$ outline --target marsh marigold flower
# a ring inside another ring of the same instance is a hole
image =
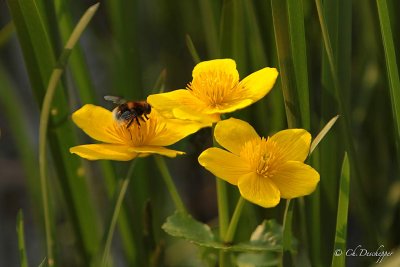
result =
[[[264,68],[251,74],[240,81],[235,61],[231,59],[218,59],[203,62],[196,65],[192,72],[193,80],[188,84],[186,89],[180,89],[165,93],[151,95],[146,99],[150,104],[161,112],[164,116],[177,118],[201,121],[212,123],[220,120],[220,114],[229,113],[248,106],[264,97],[273,87],[279,72],[274,68]]]
[[[166,119],[162,117],[153,109],[150,114],[149,118],[146,122],[142,122],[140,128],[135,122],[128,128],[123,124],[116,121],[111,111],[98,106],[87,104],[72,114],[72,119],[75,124],[91,137],[104,143],[80,145],[70,148],[70,152],[90,160],[108,159],[122,161],[127,161],[137,157],[143,157],[152,154],[158,154],[170,157],[185,153],[183,152],[169,149],[164,147],[171,145],[190,134],[195,132],[203,125],[196,123],[188,123],[183,121]]]
[[[319,180],[319,173],[309,166],[303,163],[307,157],[310,149],[311,136],[305,129],[291,129],[280,131],[271,137],[265,138],[258,135],[251,125],[238,119],[230,118],[230,119],[218,122],[215,128],[215,137],[218,143],[228,151],[218,148],[210,148],[204,151],[199,157],[199,163],[216,176],[232,184],[237,185],[242,196],[249,201],[264,207],[272,207],[277,205],[281,198],[289,199],[307,195],[313,192]]]

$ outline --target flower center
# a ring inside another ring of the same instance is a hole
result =
[[[217,108],[223,106],[225,103],[237,98],[238,96],[238,82],[237,77],[218,70],[209,70],[198,73],[191,83],[187,84],[187,89],[197,98],[204,102],[208,106],[212,108]]]
[[[276,171],[278,166],[282,163],[281,156],[282,154],[279,147],[276,142],[271,140],[270,138],[266,139],[264,137],[260,139],[254,139],[249,141],[245,143],[240,153],[240,157],[249,162],[252,169],[258,174],[265,177],[269,177],[273,176]]]
[[[158,117],[151,114],[148,114],[149,119],[144,121],[139,119],[140,125],[135,121],[127,128],[127,122],[115,122],[114,126],[119,134],[125,142],[125,143],[134,146],[140,146],[145,145],[150,143],[153,138],[161,133],[166,130],[166,124],[158,119]]]

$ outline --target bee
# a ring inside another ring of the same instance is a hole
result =
[[[114,116],[117,121],[120,122],[126,123],[126,128],[128,128],[136,121],[140,128],[140,119],[144,122],[149,119],[147,115],[151,113],[151,105],[144,101],[127,101],[121,97],[113,96],[104,96],[104,100],[110,101],[118,105],[113,111]]]

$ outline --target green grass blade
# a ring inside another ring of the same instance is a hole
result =
[[[324,227],[321,224],[323,211],[321,208],[321,200],[323,196],[321,196],[321,185],[319,184],[314,192],[310,196],[305,198],[306,202],[306,213],[308,221],[307,233],[308,241],[308,252],[310,259],[314,266],[321,266],[320,260],[321,256],[321,241],[323,237],[321,229]],[[315,150],[310,157],[310,163],[315,169],[319,171],[320,165],[320,159],[319,150]]]
[[[248,49],[248,58],[250,71],[258,70],[267,66],[273,67],[272,62],[268,61],[269,57],[267,55],[263,41],[260,24],[257,20],[257,15],[255,5],[252,1],[244,1],[245,17],[248,25],[247,30],[248,38],[247,36],[248,42],[252,44],[250,49]],[[274,127],[273,121],[284,121],[284,111],[282,103],[282,96],[277,87],[265,97],[251,106],[250,108],[251,112],[251,117],[256,128],[260,129],[260,132],[265,133],[279,129],[281,127]],[[263,15],[262,22],[265,19]],[[270,117],[270,113],[274,115]],[[267,11],[263,12],[263,14]]]
[[[339,78],[337,68],[337,61],[335,57],[323,10],[321,0],[315,0],[319,20],[323,39],[324,46],[328,60],[329,68],[333,85],[334,94],[338,105],[339,113],[342,117],[341,124],[344,137],[345,146],[349,156],[349,160],[351,165],[355,184],[353,192],[357,197],[355,198],[357,202],[359,217],[365,230],[369,233],[376,233],[376,228],[372,223],[370,212],[367,208],[365,201],[366,196],[363,188],[365,183],[363,183],[358,164],[358,159],[356,152],[354,139],[352,134],[351,115],[348,104],[349,100],[347,94],[341,90],[341,82],[345,88],[348,86],[346,79],[341,76],[339,81]],[[377,234],[371,234],[367,236],[368,242],[372,244],[376,243]],[[327,160],[332,161],[332,153],[321,153],[325,159],[321,160],[321,164]],[[330,148],[334,148],[339,144],[343,142],[339,137],[331,144]],[[330,184],[325,188],[331,192],[335,192],[331,190],[337,186],[336,180],[334,184]],[[330,203],[331,207],[334,205],[335,195],[330,194],[331,199]],[[350,3],[333,1],[332,3],[336,5],[341,4],[347,5]],[[350,63],[344,62],[344,65],[340,64],[340,68],[349,67]],[[343,56],[347,52],[339,52],[338,55]],[[327,252],[324,258],[330,256]],[[325,251],[331,250],[328,247]],[[351,49],[348,47],[343,50]],[[337,157],[339,154],[337,151],[336,153]],[[351,23],[346,26],[350,27]],[[351,13],[347,15],[351,17]],[[333,164],[329,164],[334,168]],[[347,14],[350,11],[346,10]],[[338,163],[338,160],[333,161]]]
[[[347,230],[348,210],[349,205],[350,185],[350,166],[348,158],[346,153],[344,157],[343,162],[340,181],[340,185],[338,206],[336,224],[336,229],[334,247],[334,255],[332,259],[332,267],[345,267],[346,251]]]
[[[257,20],[257,16],[255,10],[254,3],[251,1],[245,1],[244,4],[245,17],[248,24],[248,31],[248,42],[252,44],[251,48],[249,50],[249,57],[250,65],[252,70],[257,70],[267,66],[268,58],[264,48],[263,40],[262,39],[260,26]]]
[[[160,73],[155,83],[155,84],[151,93],[153,94],[162,93],[165,91],[165,84],[167,76],[167,72],[166,69],[163,69]]]
[[[7,124],[10,128],[11,134],[14,138],[14,140],[27,180],[27,189],[30,195],[30,198],[34,204],[32,206],[34,212],[39,215],[42,215],[41,202],[41,197],[40,188],[38,183],[39,177],[39,173],[37,168],[38,164],[37,158],[36,149],[32,139],[28,134],[30,130],[28,126],[28,121],[25,114],[26,114],[27,110],[25,110],[23,102],[21,98],[17,93],[17,89],[15,84],[11,80],[5,69],[0,64],[0,105],[2,109],[2,113],[7,121]],[[14,108],[17,106],[21,107],[18,109]]]
[[[271,4],[275,38],[279,64],[280,76],[281,84],[285,103],[286,117],[289,128],[294,128],[301,127],[302,121],[299,106],[298,87],[296,77],[294,71],[295,71],[290,37],[290,33],[288,21],[288,7],[285,1],[277,0],[271,0]],[[283,225],[283,253],[281,261],[281,266],[291,266],[293,263],[289,252],[291,247],[292,231],[293,205],[293,201],[287,200]],[[303,89],[308,91],[308,87]],[[301,38],[298,35],[297,38]]]
[[[248,62],[246,54],[247,54],[246,43],[242,41],[247,38],[245,30],[245,26],[246,24],[244,18],[244,0],[234,0],[233,3],[233,13],[232,19],[233,25],[224,25],[233,28],[232,51],[232,57],[236,60],[237,64],[237,68],[239,72],[239,74],[243,75],[246,73],[247,67]]]
[[[24,224],[22,209],[21,211],[20,209],[17,215],[17,227],[16,227],[18,238],[18,246],[20,254],[20,266],[23,267],[28,267],[28,261],[27,256],[25,243]]]
[[[75,28],[67,42],[56,67],[51,74],[49,83],[46,91],[40,116],[39,137],[39,165],[41,188],[43,199],[43,205],[45,224],[48,263],[50,267],[55,265],[54,253],[53,250],[54,242],[52,234],[52,226],[50,220],[50,209],[48,188],[46,144],[47,133],[51,107],[57,85],[63,73],[71,51],[89,22],[97,10],[99,4],[96,4],[88,9]]]
[[[40,264],[39,263],[38,267],[46,267],[47,265],[46,266],[47,258],[44,258]]]
[[[96,103],[96,99],[95,92],[92,82],[90,78],[90,74],[85,60],[83,52],[79,44],[77,44],[71,53],[68,65],[68,69],[71,70],[71,75],[75,84],[80,99],[83,104],[92,103],[92,104]],[[68,8],[68,2],[64,1],[54,1],[55,6],[57,18],[61,40],[62,43],[66,43],[72,32],[74,27],[72,22],[71,13]]]
[[[71,75],[76,86],[81,103],[97,103],[95,92],[88,68],[80,45],[76,45],[70,56],[68,67],[71,71]],[[123,249],[126,255],[127,261],[130,265],[134,265],[136,256],[136,245],[133,236],[133,225],[129,221],[127,206],[123,205],[121,208],[118,225],[123,245]],[[66,43],[73,29],[71,14],[67,2],[59,1],[55,2],[59,25],[59,29],[61,36],[62,42]],[[110,198],[112,198],[113,190],[119,182],[110,161],[100,161],[99,164],[106,183],[106,190]]]
[[[318,134],[311,143],[310,150],[309,154],[311,154],[325,136],[336,122],[339,117],[339,115],[333,117],[324,127]]]
[[[120,212],[118,220],[118,230],[119,230],[123,248],[126,258],[126,260],[130,266],[135,266],[138,255],[138,248],[139,244],[137,244],[134,237],[135,235],[135,225],[133,225],[131,218],[130,211],[126,203],[123,203]],[[109,161],[103,161],[100,166],[105,179],[105,189],[107,193],[108,198],[113,204],[113,197],[115,193],[116,188],[118,188],[120,180],[117,175],[112,165]],[[95,264],[91,266],[96,266],[96,262],[97,258],[91,262],[95,263]],[[101,249],[101,246],[98,247]]]
[[[183,213],[187,213],[185,206],[182,200],[171,175],[163,157],[164,156],[156,155],[154,157],[155,162],[164,181],[166,187],[175,205],[176,210]]]
[[[133,175],[133,171],[135,167],[136,162],[135,160],[131,162],[129,169],[125,178],[121,182],[120,187],[118,187],[115,196],[112,207],[113,207],[113,211],[106,229],[104,237],[104,246],[102,247],[101,266],[108,266],[110,257],[110,250],[114,233],[115,227],[117,223],[120,212],[128,187],[130,180]]]
[[[326,238],[327,242],[321,245],[312,245],[320,251],[320,254],[313,250],[310,254],[313,265],[319,264],[328,265],[331,259],[331,253],[327,252],[332,250],[332,248],[335,224],[334,224],[338,190],[340,173],[340,163],[343,151],[351,138],[344,130],[345,126],[347,131],[351,115],[344,110],[344,99],[341,92],[346,90],[340,90],[338,72],[336,68],[339,67],[348,70],[349,66],[343,64],[345,59],[339,58],[339,43],[343,41],[343,35],[339,28],[339,20],[343,20],[348,23],[346,27],[351,27],[351,23],[345,15],[341,13],[341,1],[331,0],[326,0],[318,11],[322,33],[322,41],[326,52],[322,54],[322,63],[321,84],[323,89],[321,93],[321,116],[319,128],[325,127],[326,123],[333,115],[338,114],[342,117],[340,121],[340,128],[331,130],[331,132],[319,146],[319,169],[321,177],[325,177],[320,181],[321,195],[321,229],[322,233],[329,233]]]
[[[292,226],[293,216],[294,206],[294,202],[287,198],[283,221],[283,241],[282,245],[283,247],[281,263],[281,267],[286,266],[291,266],[293,265],[292,258],[290,254],[290,253],[292,246]]]
[[[190,36],[191,35],[186,35],[186,44],[190,53],[195,64],[199,63],[201,60],[198,53],[196,48]]]
[[[234,1],[232,0],[224,0],[222,7],[222,12],[220,24],[220,51],[219,56],[233,58],[236,62],[239,73],[243,75],[245,71],[246,62],[247,60],[245,55],[246,51],[243,40],[245,39],[244,29],[243,14],[243,0]]]
[[[390,96],[392,108],[393,118],[395,126],[397,147],[398,155],[400,155],[400,87],[399,72],[396,61],[396,51],[394,43],[393,38],[390,21],[390,16],[387,1],[385,0],[377,0],[377,5],[383,44],[385,55],[386,66],[390,92]]]
[[[109,17],[112,29],[114,42],[112,44],[114,48],[114,56],[115,60],[113,64],[114,75],[113,80],[116,82],[114,88],[117,94],[127,99],[142,99],[144,95],[141,78],[141,70],[139,48],[139,36],[135,18],[138,16],[138,5],[139,1],[105,1],[106,10],[109,12]]]
[[[215,15],[214,17],[215,11],[213,5],[216,1],[208,0],[199,0],[202,22],[204,30],[204,35],[207,47],[208,53],[208,58],[212,59],[217,58],[219,53],[218,48],[219,50],[218,32],[216,20]]]
[[[272,10],[275,38],[278,56],[280,75],[279,75],[281,83],[285,104],[286,115],[289,128],[301,127],[301,119],[299,107],[299,100],[297,94],[295,75],[294,75],[291,49],[290,44],[287,16],[286,5],[285,1],[277,0],[271,0],[271,4]]]
[[[287,9],[289,25],[289,32],[292,55],[292,58],[298,98],[298,102],[300,107],[301,125],[304,129],[310,130],[311,126],[309,95],[308,74],[306,47],[306,39],[304,25],[303,2],[296,0],[287,0]]]
[[[234,52],[233,51],[234,29],[233,25],[234,23],[234,1],[230,0],[224,0],[223,2],[221,19],[220,21],[219,50],[218,57],[233,57]]]
[[[51,129],[48,134],[48,139],[53,157],[53,161],[57,171],[57,178],[61,185],[61,189],[63,193],[74,233],[77,247],[76,251],[87,264],[97,245],[98,236],[97,229],[97,221],[89,197],[87,185],[84,179],[79,175],[78,170],[80,167],[80,160],[69,153],[69,147],[78,144],[72,130],[71,124],[67,119],[69,112],[67,98],[61,84],[59,90],[56,90],[52,103],[50,123]],[[49,37],[48,30],[44,22],[43,15],[34,1],[9,0],[8,2],[24,57],[26,67],[29,75],[31,86],[40,106],[41,106],[50,76],[53,69],[56,64],[53,47]],[[54,259],[46,259],[51,262]]]

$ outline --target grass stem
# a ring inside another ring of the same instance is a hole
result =
[[[186,209],[180,196],[170,173],[163,157],[155,154],[154,158],[161,174],[173,201],[177,210],[181,212],[187,213]]]
[[[107,266],[107,263],[109,259],[110,249],[112,242],[113,236],[115,231],[116,223],[117,223],[123,201],[132,176],[133,172],[136,162],[137,161],[133,160],[128,170],[126,177],[122,180],[118,195],[116,201],[116,202],[110,222],[108,227],[106,239],[103,250],[102,257],[101,266]]]

